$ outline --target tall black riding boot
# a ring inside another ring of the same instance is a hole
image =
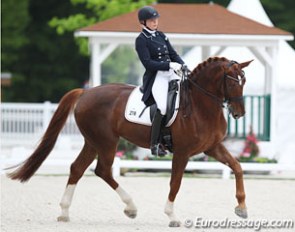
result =
[[[160,135],[162,124],[162,123],[164,116],[159,112],[161,111],[157,110],[152,123],[151,134],[151,151],[152,155],[159,156],[163,156],[167,154],[167,153],[163,148],[163,146],[164,145],[160,144]]]

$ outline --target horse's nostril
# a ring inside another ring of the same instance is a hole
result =
[[[233,115],[234,119],[239,119],[240,117],[240,115],[239,114],[235,114]]]

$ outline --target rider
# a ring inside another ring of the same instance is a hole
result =
[[[164,33],[158,30],[158,20],[160,16],[158,12],[151,6],[145,6],[138,11],[138,19],[142,27],[142,31],[136,39],[136,50],[139,58],[146,70],[143,77],[143,96],[142,101],[148,106],[156,103],[158,108],[152,122],[151,135],[151,154],[156,155],[163,156],[167,154],[163,146],[160,142],[160,135],[163,124],[163,119],[166,113],[167,102],[168,84],[171,79],[179,79],[175,72],[179,71],[184,63],[184,62],[171,45],[168,39]]]

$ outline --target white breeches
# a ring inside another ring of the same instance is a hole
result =
[[[160,111],[162,115],[165,115],[166,114],[167,104],[167,98],[169,81],[173,80],[174,79],[180,79],[180,77],[171,69],[168,71],[158,71],[156,75],[154,83],[152,89],[152,93],[155,101],[157,105],[157,107]]]

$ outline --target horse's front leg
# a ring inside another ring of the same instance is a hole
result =
[[[237,160],[237,159],[232,156],[224,146],[223,144],[219,144],[219,145],[212,149],[204,153],[212,157],[226,165],[228,165],[233,171],[235,176],[236,182],[236,197],[238,202],[238,206],[235,209],[235,213],[239,216],[243,218],[247,218],[248,216],[245,201],[246,196],[245,195],[243,176],[243,171],[240,164]]]
[[[183,157],[179,155],[175,154],[174,154],[172,162],[172,170],[170,184],[170,190],[167,202],[165,208],[165,212],[168,216],[170,220],[169,227],[179,227],[181,224],[174,212],[174,201],[177,194],[179,190],[185,167],[186,167],[188,160],[188,158],[184,156]]]

